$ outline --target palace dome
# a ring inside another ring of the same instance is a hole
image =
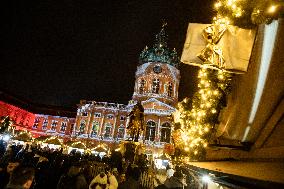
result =
[[[150,62],[156,62],[165,63],[173,66],[177,68],[178,68],[180,62],[179,58],[175,49],[171,50],[168,48],[167,43],[167,34],[166,36],[164,25],[161,30],[156,36],[156,38],[155,43],[152,48],[148,48],[147,45],[142,52],[140,54],[139,59],[139,63],[142,64]]]

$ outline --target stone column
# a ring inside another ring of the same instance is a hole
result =
[[[88,130],[88,128],[91,116],[91,112],[88,112],[88,116],[86,120],[86,124],[85,127],[86,127],[83,134],[87,134]]]
[[[92,111],[88,121],[88,125],[86,131],[88,135],[88,137],[91,133],[93,124],[94,116],[94,112]]]
[[[160,120],[160,116],[158,116],[158,120],[157,133],[156,131],[157,135],[155,136],[159,138],[157,142],[160,142],[160,127],[161,121]]]
[[[105,113],[104,111],[101,113],[102,117],[101,125],[99,129],[98,136],[101,136],[102,132],[103,134],[104,128],[102,127],[104,127]]]
[[[53,117],[48,116],[47,119],[48,120],[47,129],[45,130],[50,130],[51,128],[52,120],[54,119],[50,119]]]
[[[127,127],[129,123],[129,118],[127,115],[126,118],[124,122],[125,126],[124,139],[126,139],[127,135]]]
[[[64,121],[60,118],[59,117],[57,124],[56,132],[59,133],[61,128],[62,121]]]
[[[112,132],[112,138],[114,138],[115,130],[117,130],[116,123],[117,125],[117,121],[118,113],[117,112],[114,114],[115,116],[114,120],[115,118]]]
[[[75,132],[79,129],[82,116],[81,117],[81,113],[78,113],[76,117],[74,129],[75,129]]]
[[[41,131],[42,130],[43,120],[44,120],[43,117],[39,117],[38,116],[39,120],[37,131]]]

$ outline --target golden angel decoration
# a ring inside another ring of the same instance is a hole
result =
[[[137,102],[137,103],[133,108],[129,115],[128,114],[129,119],[129,123],[127,128],[129,133],[132,140],[133,141],[138,142],[139,136],[144,130],[144,109],[140,102]]]

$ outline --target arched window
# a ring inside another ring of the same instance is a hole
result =
[[[124,138],[125,128],[123,124],[121,125],[120,125],[119,129],[118,127],[117,138],[121,139]]]
[[[112,134],[112,124],[110,123],[106,123],[105,126],[105,132],[104,137],[106,138],[110,138]]]
[[[139,94],[143,94],[145,89],[145,80],[143,79],[141,79],[139,83]]]
[[[98,135],[98,131],[100,123],[97,121],[93,121],[92,129],[91,133],[91,137],[96,137]]]
[[[159,141],[164,142],[170,143],[168,142],[170,142],[171,132],[171,125],[167,122],[165,123],[163,123],[161,127],[161,140]]]
[[[153,121],[148,121],[146,127],[146,135],[145,139],[147,140],[154,141],[155,137],[156,123]]]
[[[58,121],[54,120],[52,120],[51,126],[51,130],[54,131],[55,131],[58,123]]]
[[[159,92],[160,80],[158,79],[154,79],[152,85],[152,93],[154,93],[158,94]]]
[[[173,87],[172,83],[170,82],[169,81],[167,92],[167,96],[172,97]]]
[[[39,118],[36,118],[34,124],[32,128],[35,129],[37,129],[39,124],[39,120],[40,122]]]
[[[61,125],[60,131],[62,132],[66,132],[65,131],[67,127],[67,122],[62,122]]]
[[[42,130],[46,130],[48,125],[48,120],[46,119],[44,119],[42,127]]]
[[[79,135],[84,133],[86,125],[86,121],[84,120],[82,121],[81,121],[79,129]]]

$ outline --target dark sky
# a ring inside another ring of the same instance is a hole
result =
[[[168,45],[171,49],[175,47],[180,55],[181,54],[185,38],[188,22],[209,23],[212,17],[212,1],[196,0],[93,0],[56,1],[52,0],[44,1],[9,1],[9,4],[1,6],[2,19],[0,33],[1,53],[0,88],[13,94],[36,103],[63,106],[67,107],[76,106],[80,99],[125,103],[132,98],[134,83],[134,76],[138,62],[138,57],[141,51],[146,45],[152,46],[155,35],[160,31],[163,18],[168,24],[166,30],[169,37]],[[181,81],[179,93],[180,99],[191,95],[196,88],[196,68],[182,64],[181,68]]]

